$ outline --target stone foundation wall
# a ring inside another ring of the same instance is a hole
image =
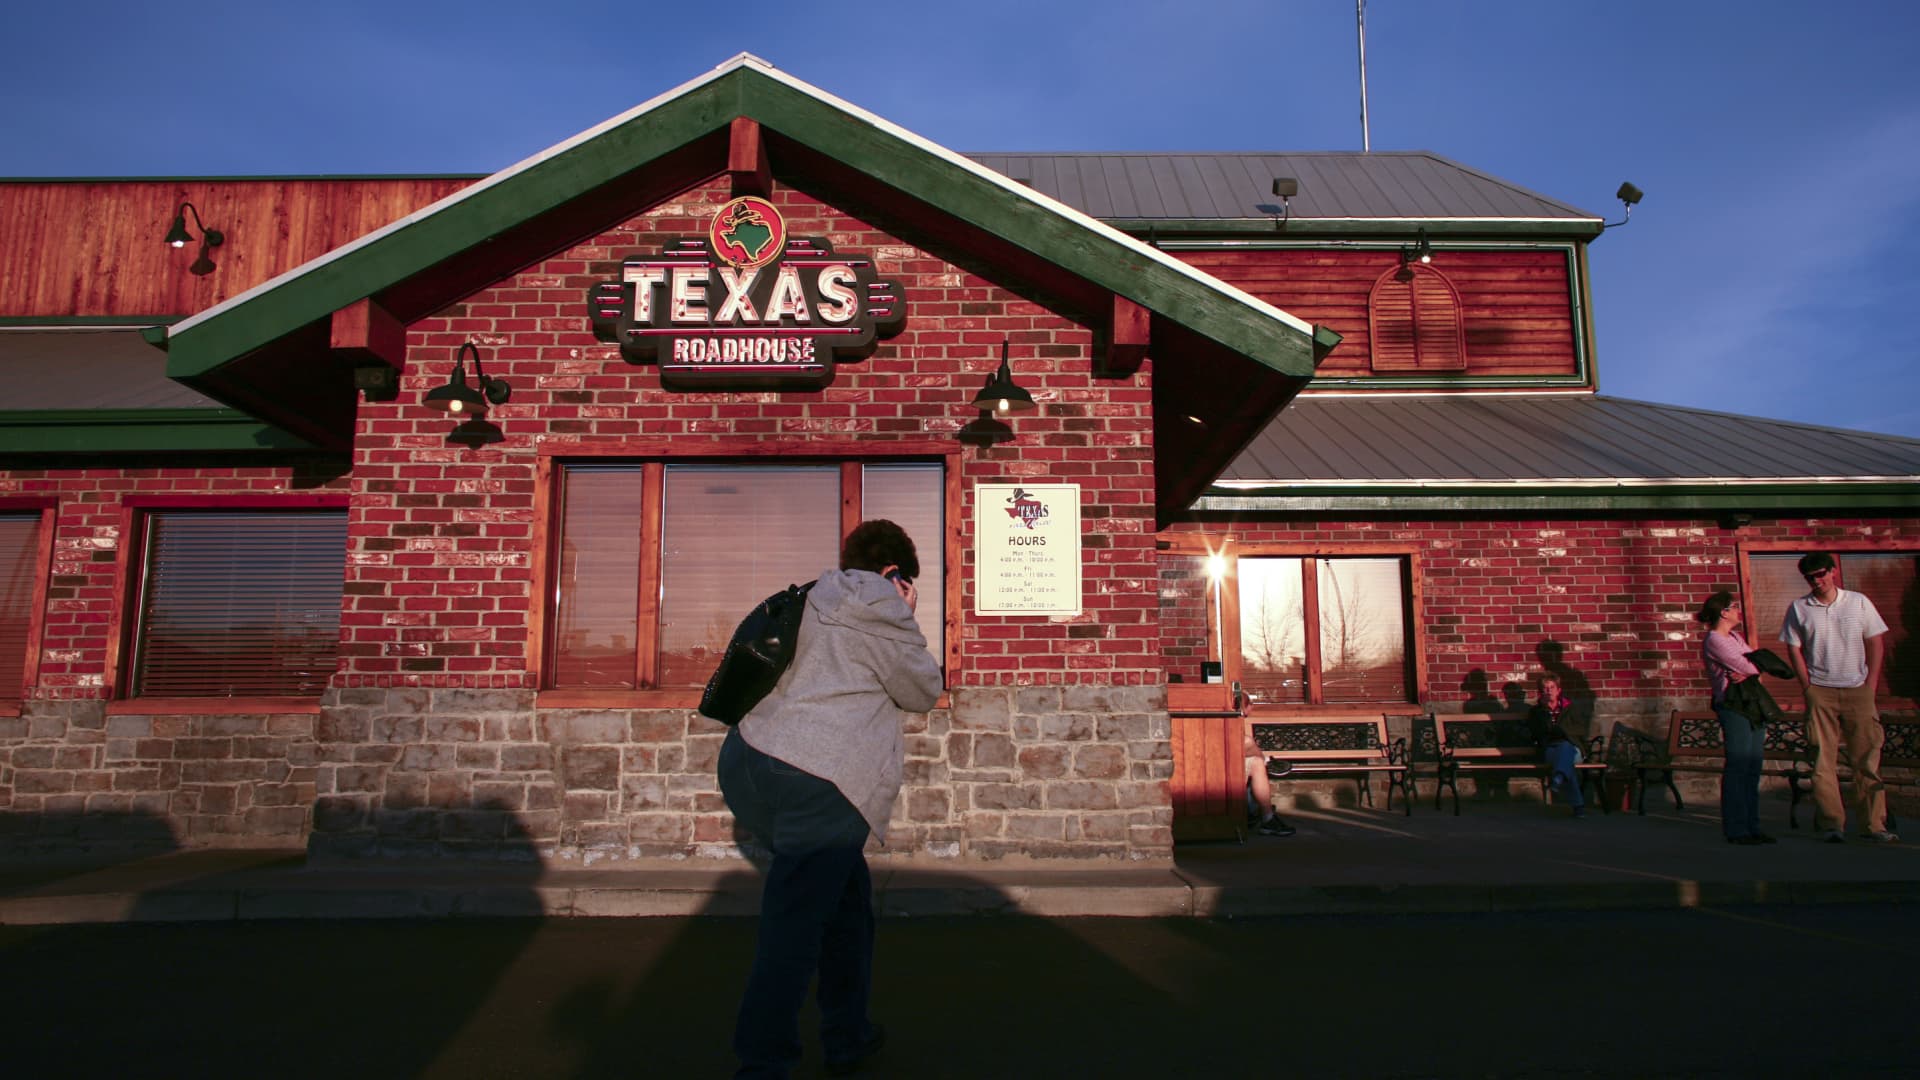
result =
[[[317,792],[313,715],[107,715],[105,702],[94,700],[27,701],[20,717],[0,718],[0,850],[74,856],[127,848],[224,847],[298,847],[305,843]]]

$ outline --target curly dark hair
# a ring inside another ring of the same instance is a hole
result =
[[[919,577],[920,567],[914,542],[900,526],[887,519],[874,519],[863,522],[850,532],[843,543],[840,559],[840,570],[864,570],[879,573],[889,566],[897,566],[901,574],[910,579]]]

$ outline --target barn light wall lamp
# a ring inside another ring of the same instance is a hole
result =
[[[483,413],[492,405],[502,405],[510,399],[511,388],[504,379],[486,377],[481,369],[481,358],[477,348],[471,341],[462,344],[456,354],[456,365],[445,384],[428,391],[423,398],[423,404],[429,408],[457,416]],[[479,386],[467,384],[464,359],[470,352],[473,356],[475,376]]]
[[[1423,227],[1418,230],[1416,243],[1402,246],[1400,253],[1401,266],[1404,271],[1414,262],[1430,264],[1433,258],[1433,249],[1426,229]]]
[[[186,215],[192,213],[195,228],[200,231],[201,244],[197,258],[188,270],[196,276],[203,276],[212,272],[216,268],[210,257],[211,250],[222,245],[225,238],[222,232],[205,226],[196,208],[191,202],[181,201],[164,240],[170,246],[177,249],[183,247],[194,238],[187,230]]]
[[[1034,400],[1029,392],[1014,382],[1010,369],[1007,339],[1003,338],[1002,358],[996,373],[988,378],[971,403],[971,408],[1003,415],[1010,412],[1032,410],[1035,406]]]
[[[1623,182],[1617,190],[1615,196],[1624,204],[1624,217],[1620,222],[1603,223],[1602,229],[1612,228],[1629,223],[1633,207],[1644,198],[1644,192],[1630,182]]]

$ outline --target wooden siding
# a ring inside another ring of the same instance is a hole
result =
[[[374,178],[348,179],[13,181],[0,183],[0,318],[148,317],[192,315],[474,183],[471,178]],[[217,269],[204,277],[188,273],[199,251],[198,239],[178,250],[162,242],[180,202],[191,201],[206,225],[225,234],[225,243],[209,253]]]
[[[1578,372],[1567,258],[1563,251],[1436,251],[1433,266],[1444,273],[1459,292],[1467,356],[1464,376],[1572,375]],[[1327,326],[1345,338],[1319,367],[1319,376],[1347,377],[1373,375],[1367,299],[1376,281],[1399,266],[1397,251],[1243,250],[1178,252],[1181,259],[1306,321]]]

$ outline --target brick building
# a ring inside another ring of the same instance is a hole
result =
[[[723,729],[691,708],[734,619],[773,587],[815,576],[852,522],[890,516],[920,540],[923,625],[947,676],[941,705],[907,721],[908,776],[889,850],[935,858],[1166,858],[1189,791],[1238,788],[1236,685],[1260,712],[1390,714],[1403,732],[1421,712],[1482,708],[1542,664],[1565,671],[1599,724],[1703,699],[1687,612],[1715,586],[1781,607],[1793,553],[1828,546],[1898,626],[1888,695],[1907,699],[1919,442],[1623,402],[1598,396],[1584,254],[1602,220],[1427,154],[956,155],[746,57],[494,176],[0,182],[11,238],[0,255],[0,349],[27,387],[0,411],[0,671],[22,672],[17,694],[0,684],[0,828],[9,847],[64,853],[157,834],[183,845],[297,846],[346,855],[532,851],[549,860],[735,855],[735,832],[711,777]],[[1025,391],[1037,407],[998,414],[992,399]]]

